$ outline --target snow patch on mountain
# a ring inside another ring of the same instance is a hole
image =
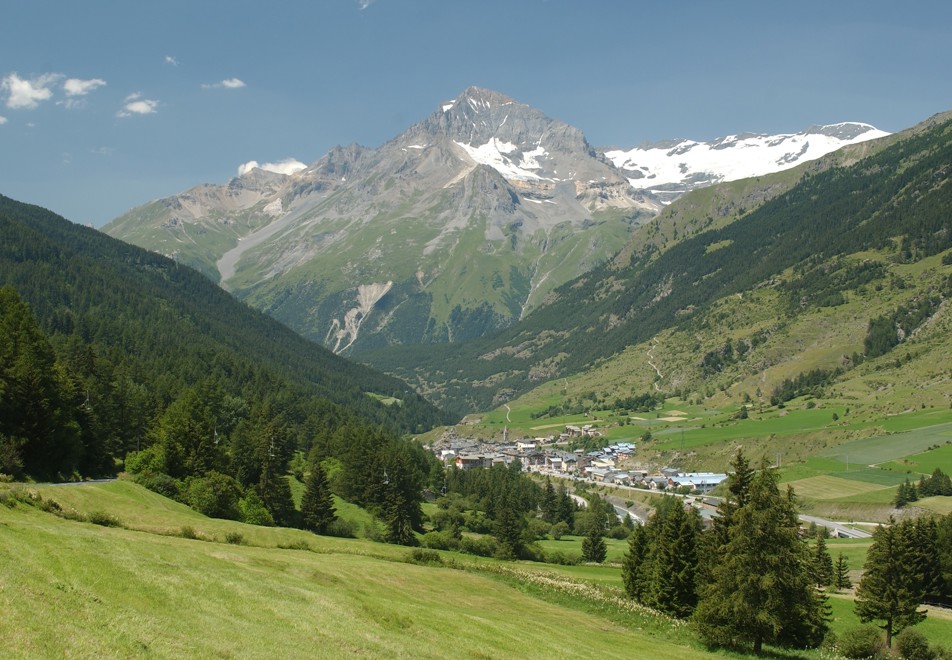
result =
[[[708,142],[688,140],[669,141],[637,147],[629,150],[609,150],[604,153],[626,176],[633,187],[660,193],[679,193],[706,185],[778,172],[826,155],[846,145],[883,137],[890,134],[867,124],[846,122],[825,126],[815,126],[795,134],[764,135],[756,134],[731,135]]]
[[[493,137],[483,145],[475,146],[460,142],[454,142],[462,148],[475,163],[487,165],[493,168],[508,180],[540,180],[554,181],[554,179],[546,179],[533,170],[541,170],[542,166],[537,159],[548,155],[544,148],[539,144],[532,150],[524,152],[516,145]]]

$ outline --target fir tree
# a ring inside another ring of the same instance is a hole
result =
[[[820,586],[828,586],[833,583],[834,573],[834,568],[831,556],[827,548],[825,539],[822,534],[817,534],[812,564],[814,582]]]
[[[587,561],[597,563],[601,563],[606,559],[607,553],[607,548],[603,536],[603,531],[602,526],[597,520],[593,520],[588,535],[582,540],[582,556]]]
[[[629,548],[623,559],[622,566],[622,575],[626,592],[629,597],[639,602],[643,602],[647,591],[647,584],[642,569],[648,557],[650,549],[650,541],[647,524],[635,528],[629,538]]]
[[[840,552],[837,559],[834,572],[834,588],[837,590],[842,590],[850,588],[852,584],[849,577],[849,568],[844,554]]]
[[[918,609],[924,594],[921,575],[917,572],[913,556],[914,531],[909,523],[896,524],[891,518],[889,524],[879,526],[873,536],[873,543],[867,553],[863,576],[857,588],[855,610],[862,622],[882,621],[881,628],[885,631],[887,647],[891,647],[893,635],[910,626],[917,624],[925,618],[925,612]]]
[[[519,509],[511,493],[507,493],[501,499],[495,512],[494,536],[498,543],[498,553],[501,558],[512,559],[520,557],[523,552],[523,532],[526,527],[526,521]]]
[[[700,530],[700,517],[693,508],[688,512],[679,498],[673,498],[674,502],[661,522],[654,548],[653,574],[650,583],[647,604],[661,611],[680,618],[690,616],[697,603],[697,553]]]
[[[799,540],[797,515],[792,490],[780,495],[776,472],[765,465],[749,480],[747,488],[731,491],[729,483],[730,521],[725,530],[727,542],[716,550],[716,563],[711,566],[708,581],[702,585],[694,618],[703,641],[710,646],[738,648],[749,644],[757,655],[762,652],[763,644],[770,643],[783,647],[806,648],[820,644],[827,627],[828,610],[824,597],[815,590],[808,569],[811,562],[809,551]]]
[[[543,520],[548,523],[553,524],[558,521],[559,506],[556,493],[550,479],[547,476],[546,479],[541,507]]]
[[[326,473],[318,460],[312,463],[301,502],[301,508],[302,526],[306,529],[319,534],[325,534],[337,517],[333,499],[327,480]]]

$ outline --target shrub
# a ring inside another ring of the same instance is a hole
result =
[[[202,477],[195,477],[187,480],[184,496],[186,501],[192,508],[209,517],[237,520],[241,518],[241,512],[239,508],[239,501],[241,497],[241,485],[232,477],[215,471],[211,471]]]
[[[122,526],[120,522],[117,518],[106,512],[100,511],[92,511],[86,516],[86,520],[90,523],[107,527],[120,527]]]
[[[613,526],[606,535],[610,538],[618,540],[623,540],[627,539],[631,531],[631,530],[621,524]]]
[[[274,526],[274,521],[272,516],[255,490],[249,489],[245,497],[238,501],[239,519],[243,522],[248,524],[264,526]]]
[[[181,527],[179,534],[182,538],[191,539],[197,539],[198,537],[195,531],[191,526],[186,525]]]
[[[568,534],[571,530],[568,524],[564,521],[560,521],[551,527],[550,533],[553,539],[560,540],[564,535]]]
[[[936,653],[931,649],[928,641],[922,633],[914,629],[910,628],[905,630],[896,637],[896,648],[901,658],[905,660],[934,660]]]
[[[245,539],[241,533],[232,531],[226,533],[225,538],[226,543],[237,545],[245,545]]]
[[[439,553],[431,549],[419,548],[415,548],[406,555],[406,562],[425,565],[443,565],[443,560]]]
[[[463,537],[460,542],[460,550],[461,552],[478,556],[489,557],[495,555],[497,543],[492,537]]]
[[[338,518],[329,524],[325,532],[325,535],[343,538],[357,538],[357,525],[351,521]]]
[[[569,555],[556,550],[545,554],[545,562],[553,564],[570,566],[579,564],[581,560],[581,555]]]
[[[182,501],[182,484],[177,480],[163,473],[141,473],[133,476],[133,481],[144,487],[165,497],[179,501]]]
[[[277,547],[281,549],[286,549],[306,551],[311,551],[312,549],[310,545],[306,541],[302,540],[298,540],[287,543],[279,543]]]
[[[129,473],[134,475],[145,474],[163,473],[166,468],[166,463],[164,450],[160,445],[155,444],[141,451],[134,451],[127,454],[124,463],[125,470]]]
[[[449,531],[432,531],[423,535],[421,539],[421,545],[426,548],[441,550],[458,550],[460,547],[460,539],[455,536]]]
[[[869,625],[849,629],[840,636],[838,644],[840,654],[847,658],[855,659],[866,658],[883,658],[887,653],[884,639],[877,627]]]

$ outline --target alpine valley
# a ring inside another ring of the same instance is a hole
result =
[[[630,243],[633,232],[686,192],[707,185],[786,170],[845,146],[887,135],[865,123],[814,127],[797,134],[728,136],[709,143],[681,140],[633,148],[600,150],[591,146],[579,130],[494,91],[472,87],[380,148],[338,147],[306,168],[287,174],[250,166],[225,185],[203,185],[134,209],[105,226],[105,233],[192,265],[234,295],[338,353],[355,354],[394,345],[460,342],[511,326],[548,299],[556,288],[605,262]]]

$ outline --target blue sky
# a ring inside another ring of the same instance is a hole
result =
[[[494,89],[580,128],[593,145],[626,147],[667,138],[707,139],[740,132],[795,132],[815,123],[861,121],[895,132],[952,107],[952,3],[891,1],[699,2],[612,0],[164,0],[160,2],[5,0],[0,11],[4,28],[0,52],[0,193],[52,209],[74,221],[100,226],[133,206],[204,183],[225,183],[244,162],[316,161],[337,143],[378,146],[425,117],[471,84]]]

